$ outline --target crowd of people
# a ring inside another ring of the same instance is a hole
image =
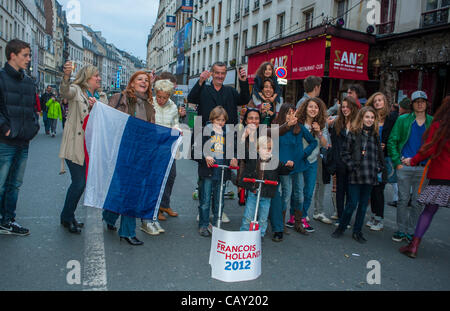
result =
[[[384,230],[385,185],[390,182],[395,190],[393,202],[387,202],[397,208],[397,230],[392,237],[393,241],[409,243],[399,250],[412,258],[416,257],[419,244],[439,207],[450,207],[450,96],[446,97],[432,118],[429,114],[428,95],[420,89],[401,101],[396,108],[382,92],[376,92],[367,99],[361,85],[349,85],[343,97],[328,107],[320,97],[322,78],[313,76],[304,79],[304,94],[297,103],[283,100],[282,91],[275,76],[273,63],[265,62],[259,67],[251,93],[246,70],[240,66],[238,73],[239,91],[224,84],[227,72],[225,63],[216,62],[209,71],[203,71],[186,99],[196,106],[204,129],[200,140],[202,153],[195,159],[198,163],[198,233],[209,238],[213,227],[223,218],[218,208],[224,196],[220,165],[238,169],[236,175],[227,169],[225,180],[231,180],[245,196],[245,206],[240,230],[250,230],[258,207],[257,219],[262,238],[270,224],[273,242],[281,242],[290,229],[307,236],[315,231],[310,218],[336,227],[331,237],[340,239],[347,229],[352,229],[352,238],[359,243],[368,242],[362,232],[365,224],[372,231]],[[72,64],[69,60],[64,66],[59,98],[49,86],[39,99],[32,80],[23,73],[30,61],[30,46],[19,40],[11,40],[6,49],[8,62],[0,72],[0,188],[1,234],[29,235],[29,230],[16,223],[16,203],[26,164],[29,143],[39,131],[39,112],[42,112],[46,134],[55,137],[57,120],[61,120],[64,128],[59,156],[69,168],[71,180],[60,217],[61,223],[71,233],[80,234],[84,225],[75,219],[75,212],[86,185],[86,162],[84,150],[84,136],[85,120],[95,103],[101,102],[139,119],[181,131],[179,120],[187,115],[185,107],[178,107],[171,98],[176,87],[176,78],[168,72],[158,75],[144,71],[134,72],[125,90],[109,98],[101,90],[101,77],[96,66],[86,66],[72,79]],[[175,218],[179,214],[171,208],[171,197],[176,175],[176,165],[174,160],[162,198],[158,219],[141,219],[140,229],[150,235],[159,235],[165,231],[159,222],[166,220],[164,213]],[[103,210],[103,221],[107,230],[118,231],[119,237],[132,245],[144,244],[136,236],[136,219]],[[334,211],[328,216],[324,209],[325,185],[331,183]],[[225,152],[229,137],[233,137],[233,146],[244,146],[244,157],[235,150],[231,157]],[[240,129],[232,136],[227,135],[228,124]],[[367,223],[365,219],[369,204],[371,212]],[[356,210],[355,222],[350,223]],[[214,218],[210,223],[210,209]],[[115,226],[120,216],[120,227]]]

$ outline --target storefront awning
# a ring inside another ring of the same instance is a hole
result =
[[[304,79],[308,76],[313,75],[322,77],[327,76],[332,78],[358,80],[368,80],[368,69],[369,45],[375,41],[371,36],[357,32],[324,27],[318,27],[306,33],[293,36],[292,40],[300,39],[296,41],[288,42],[289,38],[284,38],[280,40],[280,46],[275,42],[270,43],[247,50],[248,62],[248,71],[249,81],[252,85],[257,71],[262,62],[271,61],[277,70],[278,67],[285,67],[287,71],[287,80],[300,80]],[[329,59],[327,59],[327,47],[331,48],[330,49]]]

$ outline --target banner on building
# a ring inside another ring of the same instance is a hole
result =
[[[225,282],[237,282],[257,279],[261,274],[261,231],[244,231],[232,232],[213,227],[209,263],[212,269],[212,278]]]
[[[166,17],[166,27],[170,27],[172,28],[176,27],[176,16],[172,16],[168,15]]]
[[[332,37],[331,43],[329,76],[333,78],[337,78],[353,80],[368,80],[368,61],[369,45],[365,43],[336,37]]]
[[[181,11],[187,13],[193,13],[193,0],[182,0],[182,2]]]

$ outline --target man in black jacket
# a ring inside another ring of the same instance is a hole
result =
[[[50,135],[50,122],[49,122],[47,117],[48,109],[46,105],[46,103],[54,96],[51,86],[47,86],[46,92],[40,97],[41,109],[43,113],[43,119],[46,135]]]
[[[204,71],[200,76],[199,80],[188,95],[188,102],[198,105],[198,116],[202,116],[202,126],[205,126],[209,119],[210,112],[217,106],[223,106],[228,115],[228,119],[227,124],[237,125],[239,121],[237,112],[238,106],[247,105],[250,100],[249,86],[245,69],[241,68],[238,73],[240,89],[241,89],[240,94],[232,87],[223,85],[227,73],[225,64],[221,62],[216,62],[212,67],[211,71]],[[212,75],[212,83],[209,85],[205,83]]]
[[[2,217],[0,224],[0,234],[11,234],[24,236],[29,234],[29,230],[19,225],[15,220],[16,205],[18,200],[19,188],[22,184],[28,155],[29,141],[35,137],[39,130],[39,125],[36,110],[36,89],[33,80],[24,73],[31,59],[30,44],[16,39],[9,42],[6,48],[7,63],[0,73],[0,213]]]

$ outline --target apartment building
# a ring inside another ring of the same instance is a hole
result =
[[[443,98],[450,93],[450,0],[382,0],[381,23],[376,27],[377,43],[371,50],[369,63],[376,68],[377,78],[380,82],[380,89],[388,95],[392,101],[398,101],[404,96],[409,96],[416,90],[423,90],[427,93],[430,103],[430,112],[435,111],[441,103]]]
[[[160,0],[159,5],[157,19],[150,32],[147,42],[147,70],[155,70],[157,74],[166,71],[176,74],[176,57],[174,57],[174,52],[175,48],[174,45],[175,27],[166,27],[167,16],[175,16],[178,0]]]

